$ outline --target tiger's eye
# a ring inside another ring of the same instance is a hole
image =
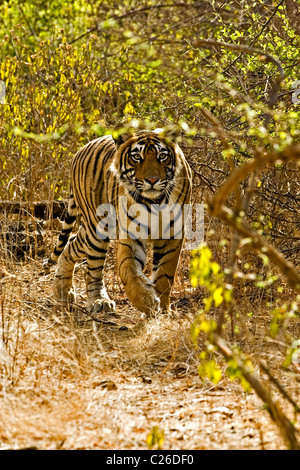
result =
[[[166,153],[162,153],[159,155],[159,159],[160,161],[164,161],[168,159],[169,155]]]
[[[132,160],[136,162],[140,162],[142,159],[140,154],[131,154],[131,156]]]

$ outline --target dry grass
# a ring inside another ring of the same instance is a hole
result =
[[[273,449],[284,448],[279,434],[254,393],[245,394],[239,386],[225,378],[216,386],[201,381],[197,372],[199,351],[195,350],[190,337],[190,329],[203,295],[202,289],[192,290],[188,278],[189,254],[183,253],[173,293],[173,315],[155,317],[147,321],[130,305],[114,274],[114,253],[112,248],[109,255],[107,274],[108,291],[117,302],[117,312],[108,323],[93,322],[83,309],[85,297],[84,276],[84,263],[78,265],[75,276],[79,307],[73,312],[63,311],[50,301],[53,272],[46,276],[41,275],[41,258],[29,259],[19,262],[12,258],[2,266],[0,284],[1,301],[0,384],[0,448],[21,448],[31,446],[41,449],[147,449],[146,438],[155,424],[165,431],[164,449]],[[278,367],[285,354],[284,348],[265,340],[270,320],[257,307],[261,302],[255,306],[252,302],[252,310],[256,312],[251,318],[241,314],[242,318],[234,320],[240,327],[240,334],[234,340],[249,352],[259,351],[260,357],[272,358],[272,365],[290,394],[296,399],[300,371],[284,372]],[[250,306],[245,303],[244,314]]]

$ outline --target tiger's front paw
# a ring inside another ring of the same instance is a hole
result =
[[[139,310],[149,316],[160,312],[160,300],[155,291],[154,287],[148,282],[148,284],[141,283],[133,288],[131,292],[127,292],[129,298],[133,305]]]
[[[159,313],[161,312],[161,308],[159,296],[158,298],[154,290],[154,295],[151,296],[151,299],[149,309],[149,310],[144,312],[148,314],[149,315]]]
[[[53,286],[53,295],[55,300],[60,303],[66,305],[70,304],[75,302],[75,292],[73,288],[72,281],[69,279],[59,279],[55,278]]]
[[[87,306],[88,310],[92,315],[96,315],[100,313],[115,313],[116,306],[114,301],[113,301],[109,299],[98,299],[93,302],[88,304]]]

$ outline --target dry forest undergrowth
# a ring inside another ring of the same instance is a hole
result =
[[[145,319],[130,305],[114,273],[114,250],[110,250],[106,271],[107,287],[117,304],[117,313],[104,322],[93,321],[84,310],[85,289],[84,280],[84,262],[78,265],[75,272],[78,308],[73,312],[63,311],[51,301],[51,288],[54,272],[46,276],[41,274],[44,251],[48,252],[55,235],[48,231],[38,256],[21,261],[11,259],[3,264],[0,281],[1,297],[1,337],[0,362],[1,368],[0,449],[36,448],[41,449],[147,449],[147,437],[155,425],[164,433],[163,449],[285,449],[284,444],[277,429],[254,392],[245,393],[240,385],[224,377],[217,385],[202,381],[198,375],[199,355],[191,341],[190,329],[204,294],[201,288],[192,289],[189,280],[189,253],[183,252],[172,297],[173,315]],[[266,339],[270,320],[263,310],[263,300],[257,294],[256,298],[243,298],[239,319],[235,320],[240,332],[233,338],[245,351],[265,360],[290,395],[296,399],[298,383],[295,364],[292,374],[280,368],[286,351],[277,340],[273,342]],[[293,420],[293,410],[287,410],[284,404],[288,417]],[[275,399],[281,400],[278,391],[274,391]],[[250,308],[254,314],[250,317],[245,314]],[[220,365],[225,370],[221,356]]]

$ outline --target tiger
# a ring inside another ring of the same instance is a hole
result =
[[[92,314],[114,313],[116,309],[115,301],[110,299],[105,286],[104,277],[104,268],[108,247],[112,238],[107,226],[103,222],[108,211],[99,214],[99,207],[114,207],[117,215],[117,244],[116,257],[118,274],[130,302],[139,311],[149,315],[158,312],[168,312],[170,308],[170,295],[184,239],[184,229],[181,237],[176,236],[175,229],[176,214],[171,214],[169,225],[169,238],[162,236],[161,227],[163,215],[158,219],[155,237],[151,226],[147,237],[141,232],[136,231],[135,236],[130,236],[129,224],[134,226],[135,221],[130,211],[136,205],[143,207],[146,218],[145,226],[150,225],[149,219],[152,206],[159,210],[162,207],[190,204],[192,184],[191,169],[179,145],[160,129],[150,131],[137,131],[133,134],[113,139],[113,135],[105,135],[89,142],[74,155],[71,164],[70,196],[58,240],[50,257],[44,261],[44,271],[49,274],[51,266],[57,263],[53,286],[53,297],[62,304],[74,303],[76,299],[73,281],[74,268],[77,261],[86,258],[86,271],[85,276],[87,299],[86,309]],[[147,245],[152,244],[152,280],[144,274],[147,257]],[[125,199],[127,203],[127,211],[120,218],[121,204]],[[77,233],[72,233],[76,220],[79,220]]]

